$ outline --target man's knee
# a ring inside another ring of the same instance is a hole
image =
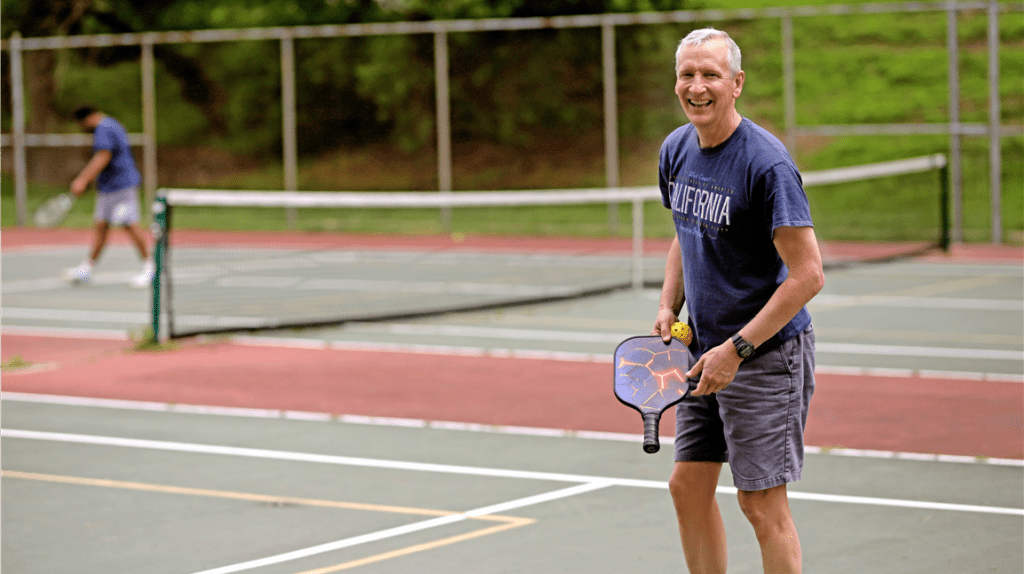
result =
[[[704,504],[713,499],[716,493],[718,478],[722,465],[718,463],[702,462],[676,462],[669,480],[669,490],[678,507],[682,501],[689,501],[700,504]]]
[[[737,495],[740,508],[748,520],[756,530],[763,527],[771,528],[791,523],[791,517],[788,502],[786,487],[784,484],[770,489],[755,491],[746,491],[740,490]]]

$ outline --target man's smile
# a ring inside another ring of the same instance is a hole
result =
[[[712,100],[707,99],[701,100],[687,99],[688,104],[696,108],[703,108],[712,104]]]

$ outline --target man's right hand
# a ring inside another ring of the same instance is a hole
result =
[[[77,197],[82,195],[86,191],[89,183],[81,178],[75,178],[72,182],[70,186],[70,191]]]
[[[660,336],[664,342],[668,343],[672,339],[671,328],[672,324],[678,322],[678,315],[669,309],[660,309],[655,324],[650,335],[656,336]]]

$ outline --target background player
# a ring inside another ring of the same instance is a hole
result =
[[[71,184],[70,189],[77,198],[85,193],[90,183],[95,181],[97,190],[94,214],[94,232],[89,258],[76,268],[66,270],[65,277],[73,283],[83,283],[89,281],[93,267],[101,255],[105,247],[110,226],[119,226],[125,229],[144,263],[142,272],[131,280],[130,285],[137,288],[150,287],[154,274],[154,266],[148,255],[147,241],[138,225],[140,214],[138,195],[141,178],[132,155],[127,132],[117,120],[89,106],[83,106],[75,111],[74,116],[83,130],[93,134],[93,155],[87,164]]]

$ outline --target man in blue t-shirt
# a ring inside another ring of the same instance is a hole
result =
[[[753,526],[762,550],[764,572],[801,572],[800,542],[789,511],[786,483],[800,479],[803,460],[803,432],[814,384],[814,335],[806,305],[824,285],[821,259],[800,174],[783,145],[772,135],[738,113],[734,105],[744,85],[739,48],[727,33],[709,28],[695,31],[682,40],[676,53],[676,94],[690,123],[672,132],[660,152],[659,181],[665,206],[671,210],[677,234],[667,256],[665,278],[654,333],[667,340],[685,302],[694,336],[690,377],[700,379],[690,398],[678,404],[674,470],[669,481],[686,560],[691,573],[724,573],[727,561],[725,531],[715,494],[722,463],[729,462],[741,508]]]
[[[93,239],[89,258],[76,268],[66,270],[65,277],[70,281],[77,284],[88,282],[91,277],[92,268],[104,250],[111,225],[120,226],[126,230],[144,263],[143,271],[131,280],[130,285],[139,288],[150,287],[154,274],[153,262],[148,258],[147,242],[138,224],[140,213],[138,194],[141,177],[136,167],[126,130],[118,121],[90,106],[81,106],[75,113],[75,117],[83,130],[93,134],[93,154],[90,160],[71,184],[70,190],[77,197],[85,193],[90,183],[96,181],[97,193],[94,211],[94,226]]]

